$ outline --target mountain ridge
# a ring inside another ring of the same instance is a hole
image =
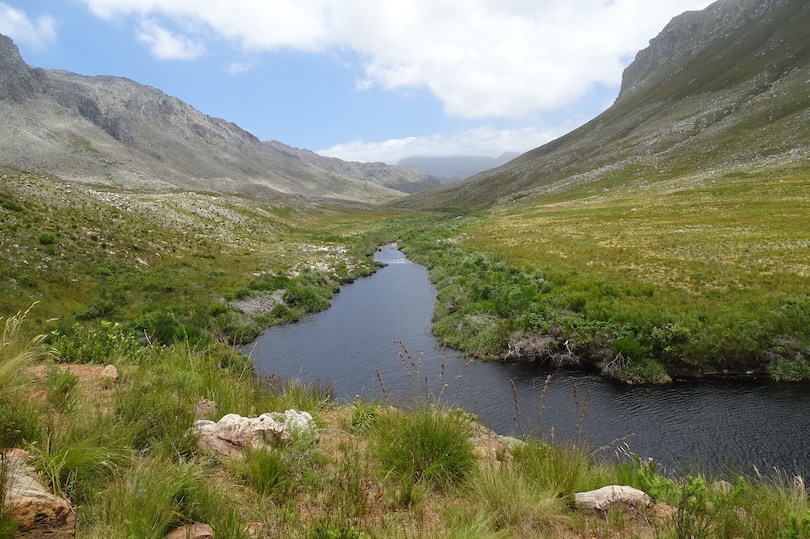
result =
[[[805,31],[810,25],[810,4],[796,0],[767,0],[758,3],[747,0],[719,0],[701,12],[687,12],[673,19],[624,72],[622,90],[613,105],[600,115],[564,136],[526,153],[507,164],[426,196],[418,193],[396,203],[412,207],[462,210],[504,204],[570,192],[592,183],[646,182],[693,174],[722,174],[732,170],[773,166],[777,160],[802,166],[810,157],[810,98],[805,85],[810,76],[810,42]]]
[[[4,151],[0,157],[0,167],[51,174],[67,180],[136,189],[186,189],[265,197],[288,195],[366,202],[383,202],[438,183],[413,170],[380,164],[348,163],[293,148],[276,141],[264,142],[232,122],[208,116],[180,100],[159,90],[122,77],[100,76],[90,77],[59,70],[46,70],[27,66],[10,38],[0,35],[0,108],[4,121],[0,129],[0,138]]]

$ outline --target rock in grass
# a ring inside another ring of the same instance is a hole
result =
[[[196,523],[191,525],[183,526],[174,530],[165,537],[165,539],[214,539],[212,527],[206,524]]]
[[[116,367],[112,364],[108,364],[101,372],[101,378],[113,381],[117,381],[119,377],[119,373]]]
[[[27,452],[16,449],[0,453],[0,458],[9,459],[2,465],[7,465],[9,485],[6,502],[9,508],[9,516],[20,523],[19,538],[50,538],[57,539],[74,537],[76,520],[76,515],[69,501],[51,493],[39,482],[36,471],[27,462],[34,459]]]
[[[254,418],[243,417],[236,414],[228,414],[224,416],[217,422],[206,420],[195,421],[193,428],[199,435],[198,446],[203,449],[214,451],[222,456],[229,457],[239,456],[244,448],[248,447],[277,446],[285,445],[291,442],[293,437],[313,432],[314,426],[311,415],[306,412],[298,412],[294,410],[288,410],[282,414],[278,413],[266,413]]]
[[[584,492],[575,494],[575,501],[578,506],[587,509],[592,509],[597,511],[604,512],[615,506],[627,506],[637,508],[648,507],[653,504],[652,498],[642,491],[628,486],[611,485],[592,491]]]
[[[219,407],[214,401],[208,399],[202,398],[195,403],[194,408],[194,418],[197,420],[203,419],[207,419],[212,416],[214,412],[218,411]]]

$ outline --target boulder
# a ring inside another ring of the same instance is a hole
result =
[[[210,525],[199,523],[193,524],[181,527],[174,530],[164,537],[166,539],[214,539],[214,533]]]
[[[27,463],[33,460],[30,454],[20,450],[11,450],[0,454],[0,458],[8,460],[2,464],[8,466],[7,502],[10,517],[20,523],[19,538],[50,538],[58,539],[75,537],[76,516],[70,502],[49,492],[39,481],[36,471]]]
[[[612,507],[622,505],[637,508],[648,507],[653,504],[652,498],[642,491],[628,486],[611,485],[592,491],[584,492],[575,494],[575,499],[576,505],[586,509],[592,509],[603,513]]]
[[[117,381],[119,377],[119,373],[116,367],[111,364],[107,364],[109,365],[105,366],[101,373],[101,378],[113,381]]]
[[[228,414],[224,416],[217,422],[209,420],[197,420],[192,427],[199,436],[198,446],[203,449],[213,450],[222,456],[229,457],[239,456],[244,448],[251,446],[256,447],[285,445],[291,442],[294,437],[312,432],[314,428],[311,415],[306,412],[298,412],[294,410],[288,410],[283,413],[266,413],[254,418],[243,417],[237,414]]]

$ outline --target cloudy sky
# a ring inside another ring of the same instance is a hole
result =
[[[178,97],[205,113],[237,123],[263,140],[274,140],[348,160],[395,162],[408,155],[497,155],[506,151],[525,152],[573,129],[608,107],[617,96],[623,70],[671,18],[684,11],[704,9],[710,0],[60,0],[0,0],[0,32],[13,38],[27,63],[33,66],[69,70],[83,75],[121,75]]]

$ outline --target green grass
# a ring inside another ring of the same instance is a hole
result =
[[[384,472],[401,480],[406,485],[421,483],[440,489],[461,483],[473,468],[475,461],[470,440],[470,422],[464,415],[450,413],[438,407],[424,404],[409,413],[392,412],[378,418],[371,436],[375,455],[382,463]]]
[[[520,348],[532,359],[549,360],[558,364],[590,364],[601,369],[612,363],[610,374],[628,382],[667,380],[666,373],[699,375],[719,372],[768,374],[768,364],[781,364],[786,379],[806,378],[802,369],[810,339],[810,311],[806,293],[810,279],[806,262],[810,257],[810,234],[800,223],[810,203],[810,185],[805,174],[767,172],[710,179],[691,178],[644,184],[631,179],[605,188],[589,183],[579,195],[573,191],[450,221],[426,221],[403,232],[400,243],[412,259],[427,265],[440,293],[434,317],[434,332],[465,352],[487,359],[510,357]],[[638,343],[629,356],[621,343]]]

